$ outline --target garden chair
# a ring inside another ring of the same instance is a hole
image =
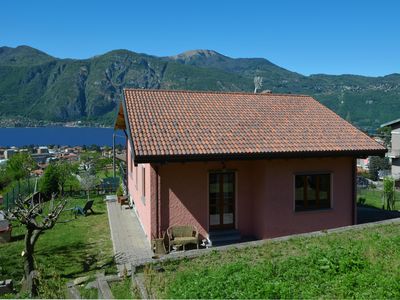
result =
[[[75,216],[76,218],[77,216],[78,215],[82,215],[87,216],[87,215],[89,211],[93,214],[94,214],[94,212],[92,208],[94,200],[88,200],[83,208],[79,206],[75,206],[72,210]]]
[[[174,246],[178,246],[182,245],[184,252],[185,250],[185,246],[189,244],[196,244],[198,250],[199,249],[198,236],[198,231],[196,227],[192,225],[174,225],[176,226],[172,226],[167,229],[167,233],[169,245],[169,252],[171,252],[171,248]]]

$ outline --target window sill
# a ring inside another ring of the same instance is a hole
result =
[[[323,209],[318,209],[302,210],[298,211],[294,210],[293,213],[296,214],[307,214],[318,213],[322,213],[327,212],[325,213],[331,212],[335,209],[331,208],[325,208]]]

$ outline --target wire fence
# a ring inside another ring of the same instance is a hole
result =
[[[9,209],[15,207],[15,202],[19,199],[25,199],[34,193],[39,190],[39,184],[37,178],[30,178],[28,179],[22,180],[13,184],[3,196],[3,204],[5,209]],[[111,180],[100,184],[88,190],[85,190],[80,187],[76,185],[65,185],[62,194],[67,197],[85,197],[89,194],[90,196],[101,195],[116,193],[118,188],[120,179],[116,176],[116,180]]]

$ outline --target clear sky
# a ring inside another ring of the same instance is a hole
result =
[[[339,74],[348,73],[374,76],[400,72],[400,1],[385,1],[327,0],[311,1],[303,0],[257,1],[245,0],[217,1],[199,0],[129,1],[111,0],[107,1],[73,0],[5,0],[0,2],[0,46],[28,45],[42,50],[56,57],[85,58],[115,49],[124,49],[161,56],[174,55],[190,49],[212,49],[231,57],[263,57],[283,67],[306,75],[318,73]]]

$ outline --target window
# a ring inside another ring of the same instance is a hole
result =
[[[138,168],[136,165],[135,170],[135,187],[137,191],[138,189]]]
[[[295,211],[303,211],[310,210],[327,209],[331,207],[330,194],[331,186],[330,174],[312,174],[308,175],[295,175]]]
[[[145,189],[145,167],[142,167],[142,197],[144,198],[146,196]]]
[[[133,171],[133,162],[132,155],[129,155],[130,163],[130,173],[134,172]]]

